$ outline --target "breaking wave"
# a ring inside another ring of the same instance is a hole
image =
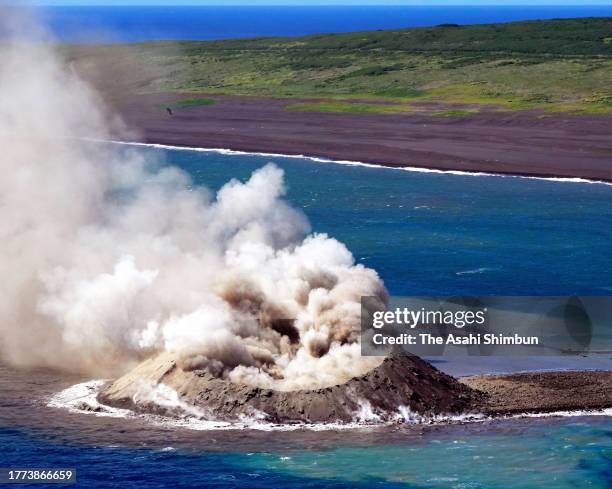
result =
[[[237,422],[216,421],[211,413],[205,413],[185,404],[173,390],[166,386],[154,386],[163,392],[160,406],[174,408],[174,417],[137,413],[127,409],[120,409],[100,404],[95,397],[107,381],[103,380],[93,380],[72,386],[54,395],[48,402],[49,407],[68,410],[74,413],[123,418],[138,418],[154,424],[196,430],[243,430],[247,429],[269,431],[287,431],[306,430],[317,431],[350,430],[398,425],[436,425],[484,422],[503,419],[600,416],[612,416],[612,408],[593,410],[560,411],[537,413],[523,413],[494,417],[476,413],[472,414],[425,416],[412,412],[408,407],[400,407],[396,413],[387,416],[385,421],[380,414],[374,411],[367,401],[363,402],[361,408],[354,413],[354,422],[281,424],[266,422],[264,413],[256,413]]]

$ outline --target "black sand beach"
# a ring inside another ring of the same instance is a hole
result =
[[[467,116],[439,117],[431,114],[445,107],[427,105],[417,106],[412,112],[379,114],[297,111],[287,110],[286,106],[299,100],[256,97],[210,96],[216,101],[213,105],[173,109],[171,116],[163,108],[164,104],[194,96],[190,94],[158,94],[143,96],[131,96],[114,102],[130,127],[139,131],[139,140],[143,142],[192,147],[221,148],[246,151],[312,156],[364,162],[391,167],[412,167],[549,177],[580,178],[593,180],[612,181],[612,117],[604,115],[578,115],[529,111],[517,112],[502,112],[489,108]]]

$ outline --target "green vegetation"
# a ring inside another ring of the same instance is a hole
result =
[[[186,108],[202,106],[208,106],[212,105],[216,102],[214,99],[206,98],[197,98],[193,99],[185,99],[181,100],[168,104],[162,104],[155,106],[159,109],[171,108],[172,109]]]
[[[438,117],[465,117],[469,116],[478,112],[477,110],[461,109],[448,109],[450,110],[430,112],[430,115]]]
[[[612,17],[464,26],[448,25],[426,28],[318,35],[295,38],[259,38],[250,40],[159,42],[111,46],[69,46],[69,59],[78,63],[100,58],[128,60],[131,70],[130,88],[142,92],[172,91],[329,99],[337,99],[339,103],[323,102],[291,105],[294,110],[332,110],[358,112],[390,112],[407,109],[407,102],[452,102],[489,106],[496,110],[537,109],[596,113],[612,111]],[[375,104],[373,99],[380,99],[397,106]]]
[[[375,103],[353,103],[337,101],[321,101],[323,102],[301,103],[290,104],[286,106],[287,110],[324,112],[339,112],[362,113],[372,113],[377,114],[409,111],[413,108],[408,105]]]

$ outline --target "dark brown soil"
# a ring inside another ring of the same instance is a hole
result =
[[[194,97],[194,95],[159,94],[132,97],[115,103],[129,125],[140,131],[142,142],[183,146],[217,148],[296,155],[305,155],[366,162],[388,166],[407,166],[453,170],[504,173],[538,176],[573,177],[612,181],[612,117],[526,112],[502,112],[487,110],[463,117],[435,117],[429,114],[431,108],[421,107],[411,113],[389,114],[322,113],[285,110],[286,105],[300,100],[229,96],[203,96],[216,99],[215,105],[174,109],[171,116],[162,108],[174,100]]]

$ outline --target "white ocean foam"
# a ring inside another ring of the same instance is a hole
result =
[[[479,274],[491,271],[495,271],[499,270],[499,268],[491,267],[482,267],[474,269],[473,269],[456,272],[456,275],[460,276],[463,275]]]
[[[546,177],[506,174],[490,172],[485,172],[453,170],[444,170],[431,168],[413,167],[409,166],[393,167],[383,166],[364,162],[347,160],[336,160],[325,158],[302,155],[291,155],[274,153],[258,152],[251,152],[219,148],[190,147],[150,143],[110,140],[99,140],[89,139],[94,142],[101,142],[122,145],[147,147],[160,149],[209,153],[214,153],[228,155],[246,155],[279,158],[308,159],[315,162],[337,164],[352,166],[357,166],[398,171],[405,171],[421,173],[430,173],[480,177],[514,178],[569,183],[582,183],[612,186],[612,182],[575,177]]]
[[[365,426],[359,423],[295,424],[278,424],[265,421],[266,414],[260,411],[254,410],[251,416],[242,415],[240,421],[234,422],[220,421],[202,418],[202,412],[190,406],[188,410],[183,412],[183,416],[177,418],[158,415],[137,413],[131,410],[111,407],[97,402],[97,395],[100,389],[106,384],[108,380],[101,379],[76,384],[52,396],[47,403],[48,407],[67,410],[73,413],[87,414],[104,417],[142,419],[152,424],[167,427],[175,427],[201,431],[218,430],[243,430],[248,429],[266,431],[278,430],[283,431],[291,431],[304,429],[318,431],[353,429]],[[147,401],[161,400],[163,407],[181,408],[186,404],[182,400],[176,404],[171,401],[179,399],[171,393],[172,389],[167,387],[155,390],[153,395],[147,392]]]
[[[376,423],[381,421],[381,415],[376,414],[371,404],[368,400],[362,399],[358,399],[359,408],[354,415],[355,421],[359,423],[369,423],[373,422]]]
[[[524,413],[503,417],[506,418],[533,418],[556,417],[569,417],[592,416],[612,416],[612,408],[603,408],[605,409],[582,410],[574,410],[556,411],[545,413]]]
[[[202,431],[219,430],[243,430],[247,429],[263,431],[295,431],[299,430],[316,431],[326,431],[349,430],[378,428],[400,424],[419,425],[461,424],[499,420],[529,418],[600,416],[612,416],[612,408],[592,410],[559,411],[544,413],[523,413],[493,417],[482,414],[443,415],[425,416],[412,412],[407,406],[401,406],[396,414],[383,416],[383,413],[377,413],[368,401],[363,401],[360,408],[355,414],[355,421],[348,423],[339,422],[331,423],[302,423],[282,424],[267,422],[265,413],[254,410],[253,416],[244,416],[237,422],[218,421],[202,418],[202,412],[191,406],[182,417],[174,418],[158,415],[136,413],[130,410],[115,408],[99,403],[95,397],[107,380],[93,380],[72,386],[52,396],[47,405],[54,408],[66,409],[71,412],[99,416],[141,419],[156,425]],[[166,405],[177,397],[163,389],[162,400]],[[185,405],[184,401],[180,401],[172,407]],[[194,409],[198,411],[196,417]]]
[[[211,420],[211,414],[197,407],[184,402],[176,391],[165,384],[142,380],[137,386],[137,390],[133,397],[133,401],[137,404],[142,404],[151,403],[166,409],[179,415],[204,420]]]
[[[88,413],[99,416],[114,417],[127,417],[133,414],[132,411],[125,409],[120,409],[100,404],[97,400],[97,395],[99,391],[107,381],[103,379],[76,384],[52,396],[47,404],[49,407],[66,409],[71,412]]]
[[[396,422],[400,422],[410,424],[422,424],[426,422],[426,418],[422,415],[413,411],[407,406],[401,406],[398,408],[398,412],[394,419]]]

